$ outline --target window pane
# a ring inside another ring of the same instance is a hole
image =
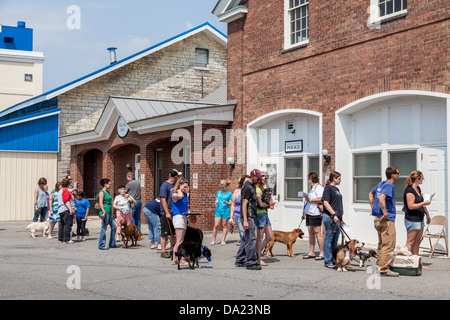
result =
[[[379,7],[380,7],[380,17],[384,16],[386,14],[385,11],[385,4],[383,3],[381,3]]]
[[[386,15],[392,14],[393,12],[393,0],[389,1],[387,1],[386,4]]]
[[[286,180],[286,194],[285,198],[287,199],[296,200],[300,201],[302,199],[298,198],[298,193],[299,191],[303,191],[303,179],[288,179],[290,180]]]
[[[381,154],[377,153],[371,154],[354,154],[354,176],[380,176],[381,164]]]
[[[303,159],[301,158],[292,158],[290,159],[286,159],[286,172],[285,177],[288,178],[302,178],[303,170]]]
[[[355,201],[368,201],[368,195],[375,186],[381,181],[382,181],[381,177],[377,178],[356,178],[354,179]]]
[[[399,170],[401,176],[404,177],[408,176],[413,170],[416,170],[416,153],[417,152],[414,151],[410,152],[394,153],[390,153],[390,161],[389,165],[392,166],[396,166]]]
[[[395,184],[395,190],[396,202],[403,202],[403,197],[406,181],[407,178],[400,178]]]
[[[308,173],[311,172],[315,172],[319,175],[320,168],[319,167],[319,158],[317,157],[310,157],[309,160],[309,164]]]
[[[402,10],[402,0],[395,0],[394,7],[394,11],[397,12]]]
[[[403,0],[403,9],[407,9],[407,0]]]

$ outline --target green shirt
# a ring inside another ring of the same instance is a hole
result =
[[[258,214],[262,213],[267,212],[267,208],[261,208],[258,206],[257,210],[257,214]],[[263,191],[262,190],[261,188],[257,187],[256,186],[256,191],[257,195],[262,196]]]
[[[112,214],[112,197],[109,193],[104,191],[105,190],[100,190],[99,195],[101,191],[102,192],[104,193],[103,205],[105,210],[105,214]],[[100,209],[99,213],[100,215],[104,213]]]

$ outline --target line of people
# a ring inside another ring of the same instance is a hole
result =
[[[267,265],[261,258],[261,252],[272,238],[272,229],[267,208],[273,208],[275,202],[265,203],[261,199],[268,177],[267,173],[254,168],[250,174],[242,176],[238,183],[238,188],[231,193],[228,189],[231,183],[229,179],[220,181],[220,190],[215,194],[216,204],[212,241],[211,245],[216,245],[217,232],[222,225],[222,240],[219,245],[226,245],[228,229],[235,223],[238,228],[240,241],[235,263],[238,267],[244,266],[248,269],[258,270]],[[324,260],[324,267],[335,268],[331,250],[337,246],[344,215],[342,196],[338,187],[341,182],[341,173],[332,170],[325,187],[320,184],[318,175],[314,172],[308,173],[309,193],[304,198],[302,217],[306,222],[309,234],[309,252],[302,257],[305,259]],[[182,242],[187,228],[187,213],[189,213],[189,181],[182,177],[182,173],[174,169],[170,171],[168,180],[161,185],[159,197],[146,203],[143,212],[148,224],[151,249],[161,250],[161,257],[166,258],[171,257],[166,247],[169,238],[171,247],[175,251]],[[84,241],[86,221],[89,213],[89,204],[83,192],[73,188],[71,176],[66,176],[49,195],[46,189],[47,182],[45,178],[39,179],[35,194],[35,215],[33,221],[50,219],[50,238],[55,224],[59,222],[58,238],[59,242],[72,243],[71,230],[75,214],[77,225],[77,240]],[[399,179],[399,171],[397,167],[388,167],[385,172],[386,179],[373,188],[369,194],[369,201],[376,231],[379,239],[377,251],[377,265],[382,276],[399,276],[389,270],[396,244],[395,220],[396,216],[395,190],[394,185]],[[105,178],[100,181],[102,188],[98,194],[98,206],[102,224],[99,241],[99,249],[106,249],[106,231],[109,224],[111,231],[109,248],[116,247],[116,236],[120,234],[120,227],[116,227],[115,219],[124,219],[129,223],[136,224],[140,233],[140,185],[131,172],[126,175],[129,182],[126,186],[119,186],[117,195],[114,200],[111,193],[111,181]],[[407,235],[406,247],[414,255],[418,254],[424,226],[424,217],[430,222],[430,216],[426,207],[432,201],[424,200],[420,187],[425,177],[420,171],[415,170],[408,177],[403,197]],[[314,254],[316,241],[320,250],[319,255]],[[176,255],[171,262],[177,264]]]

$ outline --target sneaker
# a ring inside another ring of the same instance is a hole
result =
[[[237,267],[246,267],[246,264],[241,262],[240,264],[240,262],[236,262],[235,265]]]
[[[399,277],[399,273],[391,271],[387,271],[389,272],[380,273],[380,276],[385,277]]]
[[[72,240],[68,241],[66,241],[65,244],[72,244],[76,243]]]

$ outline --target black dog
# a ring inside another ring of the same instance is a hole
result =
[[[180,261],[180,257],[183,257],[188,262],[191,269],[194,269],[194,262],[199,268],[198,259],[202,255],[209,261],[211,261],[211,253],[210,249],[202,245],[203,239],[203,232],[199,229],[188,226],[185,235],[183,243],[179,246],[176,255],[178,259],[178,269],[180,269],[179,263]],[[192,267],[190,262],[190,261],[192,261]]]
[[[262,194],[261,197],[261,201],[269,206],[272,199],[273,190],[271,188],[267,188],[265,189],[264,189]]]
[[[189,266],[191,269],[195,269],[195,263],[199,268],[198,262],[198,258],[201,256],[202,252],[202,247],[201,243],[195,242],[188,242],[184,241],[183,243],[179,245],[177,253],[176,253],[178,261],[178,270],[180,270],[180,262],[182,257],[187,263],[188,261]]]
[[[186,230],[185,236],[184,239],[185,242],[198,242],[201,244],[203,241],[203,234],[202,230],[188,226]]]

